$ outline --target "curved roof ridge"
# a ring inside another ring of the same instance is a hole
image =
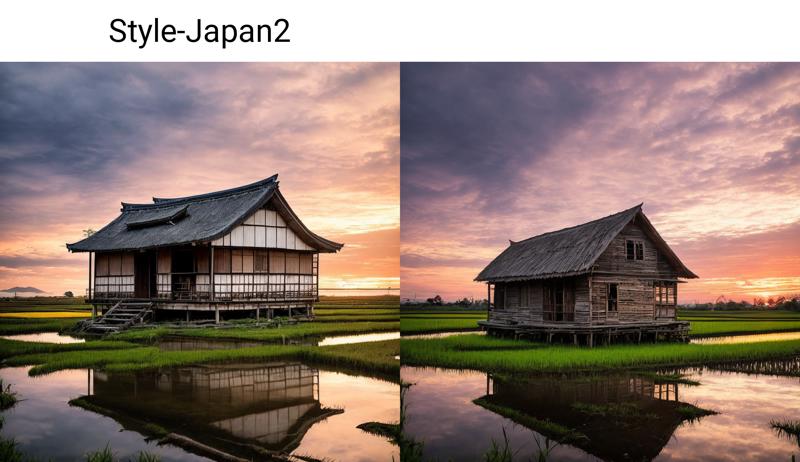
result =
[[[188,202],[199,202],[237,195],[272,186],[277,184],[278,173],[267,178],[245,185],[218,191],[189,196],[173,198],[163,198],[153,197],[153,203],[130,203],[122,202],[122,210],[146,210],[173,206]]]

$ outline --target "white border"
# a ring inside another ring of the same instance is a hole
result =
[[[421,0],[379,1],[332,0],[254,1],[209,1],[145,0],[121,2],[104,0],[77,1],[35,0],[6,2],[0,17],[0,60],[11,61],[787,61],[800,60],[800,3],[780,0],[745,1],[677,0],[656,2],[648,0],[575,0],[542,2]],[[236,44],[223,51],[220,46],[182,42],[150,44],[143,51],[132,44],[115,44],[109,38],[111,20],[117,17],[149,23],[154,17],[186,28],[198,17],[208,22],[236,24],[270,22],[281,17],[290,19],[290,44]]]

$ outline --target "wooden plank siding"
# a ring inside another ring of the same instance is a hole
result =
[[[497,283],[494,293],[495,297],[493,301],[494,309],[489,312],[489,320],[515,323],[538,322],[543,321],[544,294],[543,285],[547,280],[526,281],[503,283]],[[583,276],[568,278],[564,278],[565,291],[571,290],[573,297],[568,295],[563,298],[568,301],[570,300],[574,303],[575,323],[588,323],[590,319],[590,307],[588,277]]]

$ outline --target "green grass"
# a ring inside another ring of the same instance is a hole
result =
[[[800,320],[800,312],[772,310],[728,311],[705,311],[679,310],[678,315],[679,319],[689,320],[696,319],[729,320],[784,320]]]
[[[399,362],[394,357],[400,354],[398,340],[317,347],[309,346],[274,345],[224,350],[170,351],[162,351],[155,347],[147,347],[119,348],[118,342],[114,342],[117,348],[99,349],[75,349],[70,347],[79,344],[54,345],[51,351],[16,355],[6,358],[5,364],[11,366],[33,365],[28,374],[35,376],[65,369],[97,368],[112,371],[126,371],[236,361],[260,361],[286,359],[305,360],[318,364],[340,368],[371,372],[394,377],[399,374]],[[112,342],[98,341],[100,345]]]
[[[60,332],[73,327],[82,319],[79,318],[0,318],[0,335],[7,335],[24,334],[56,331]]]
[[[780,358],[800,354],[800,340],[737,344],[720,344],[712,345],[667,343],[642,345],[617,345],[592,348],[565,346],[549,346],[542,344],[474,335],[464,335],[442,338],[418,339],[402,339],[402,363],[406,365],[471,369],[492,372],[507,372],[514,373],[584,371],[699,365],[736,361]]]
[[[8,409],[13,406],[17,403],[17,396],[16,392],[12,391],[10,384],[6,385],[4,384],[2,379],[0,379],[0,410],[4,410]]]
[[[795,321],[691,321],[690,336],[694,337],[713,336],[759,333],[800,331],[800,320]]]
[[[7,312],[55,311],[91,311],[91,305],[84,303],[82,297],[69,298],[63,297],[33,297],[29,298],[7,299],[0,300],[0,313]]]
[[[478,319],[461,319],[457,318],[447,319],[409,319],[401,318],[400,325],[400,330],[402,335],[410,335],[430,333],[478,330]]]
[[[399,327],[399,322],[368,322],[334,323],[303,322],[297,324],[274,327],[248,327],[246,322],[234,328],[185,328],[157,327],[134,329],[113,335],[107,338],[118,340],[147,341],[154,341],[160,337],[177,335],[190,337],[264,341],[277,341],[283,339],[291,339],[335,335],[346,335],[379,332],[397,331]]]
[[[588,440],[587,436],[574,429],[546,420],[539,419],[512,408],[493,403],[484,398],[478,398],[473,401],[473,403],[504,417],[508,418],[516,423],[560,442],[574,442],[580,440]]]
[[[701,383],[697,381],[687,378],[685,374],[673,373],[668,374],[651,371],[639,371],[635,375],[653,380],[654,383],[658,384],[673,383],[691,386],[699,386]]]
[[[4,359],[9,357],[30,354],[40,354],[70,351],[114,350],[117,349],[140,348],[141,344],[119,341],[90,341],[83,343],[75,343],[61,344],[42,342],[33,342],[3,339],[0,339],[0,359]]]
[[[355,315],[361,316],[384,315],[393,315],[399,318],[399,309],[383,308],[371,308],[367,309],[353,308],[323,308],[315,307],[314,312],[317,317],[330,316]]]

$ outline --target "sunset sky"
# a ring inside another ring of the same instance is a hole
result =
[[[64,243],[81,240],[83,228],[99,229],[119,214],[120,202],[149,202],[153,196],[167,197],[201,193],[242,185],[279,173],[280,188],[301,219],[316,233],[346,245],[339,254],[322,255],[320,287],[399,286],[399,64],[0,64],[0,289],[16,286],[33,286],[55,294],[69,290],[82,294],[87,286],[87,254],[68,254]]]
[[[403,64],[401,70],[401,184],[401,272],[403,297],[485,297],[485,286],[471,281],[482,268],[507,246],[509,242],[598,218],[644,202],[644,212],[686,265],[701,277],[679,287],[680,303],[712,301],[722,294],[731,299],[752,301],[753,297],[800,293],[800,64],[480,64]]]

